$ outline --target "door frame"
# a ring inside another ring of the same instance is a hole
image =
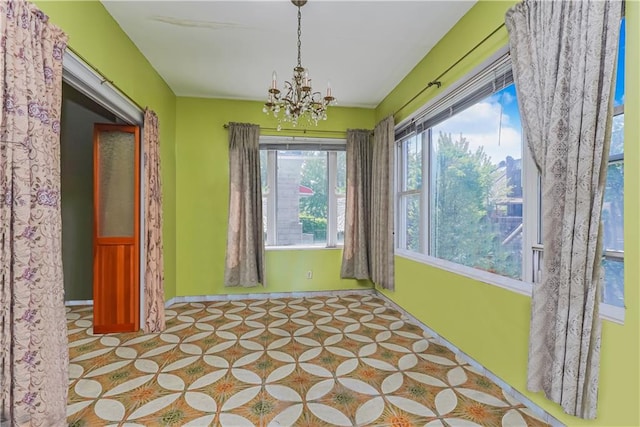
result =
[[[139,180],[140,207],[139,212],[139,262],[140,328],[144,326],[144,302],[145,254],[145,212],[144,199],[145,195],[144,176],[144,154],[143,133],[144,111],[96,70],[89,65],[79,56],[67,48],[63,58],[63,81],[71,86],[98,104],[110,111],[127,124],[140,126],[139,151],[140,155]]]

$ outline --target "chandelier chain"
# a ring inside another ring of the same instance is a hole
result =
[[[301,8],[302,7],[298,6],[298,20],[297,41],[297,52],[298,56],[297,59],[297,63],[298,67],[301,67]]]

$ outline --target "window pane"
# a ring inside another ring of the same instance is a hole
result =
[[[611,141],[609,155],[611,156],[618,155],[622,155],[624,152],[624,114],[620,114],[613,117],[612,128]]]
[[[624,234],[623,231],[623,216],[624,172],[623,161],[610,163],[607,170],[607,180],[604,197],[602,216],[602,220],[604,227],[603,235],[604,243],[603,248],[607,250],[623,251]]]
[[[402,142],[402,152],[404,157],[403,184],[404,190],[411,190],[420,189],[422,184],[422,145],[420,137],[414,136]]]
[[[336,194],[341,195],[346,195],[346,153],[347,152],[343,151],[336,152],[337,156],[337,166],[336,189]]]
[[[261,176],[262,198],[262,205],[263,227],[263,238],[266,245],[267,240],[268,226],[267,220],[268,204],[268,183],[267,178],[268,162],[267,158],[268,156],[266,150],[260,150],[260,170]]]
[[[420,225],[421,219],[420,196],[419,194],[412,194],[410,195],[402,196],[401,207],[405,225],[404,233],[405,249],[415,252],[421,252],[420,243]]]
[[[346,192],[346,152],[342,151],[337,152],[337,176],[336,185],[337,207],[337,244],[344,244],[345,216],[345,210],[346,200],[345,196]]]
[[[431,156],[431,255],[461,264],[515,278],[522,278],[522,147],[521,128],[514,86],[511,85],[432,128],[431,133],[431,145],[433,152]]]
[[[605,275],[602,298],[602,303],[610,304],[619,307],[624,307],[624,264],[622,261],[605,259],[602,264],[604,269]]]
[[[100,130],[98,148],[98,186],[99,206],[97,226],[99,237],[134,237],[135,209],[135,148],[137,143],[132,132],[106,130]]]
[[[277,193],[276,246],[324,244],[326,241],[327,211],[327,153],[322,151],[278,151],[277,168]]]
[[[616,77],[616,83],[614,99],[614,106],[624,105],[624,79],[626,38],[626,34],[625,17],[621,21],[618,53],[618,57]]]
[[[624,114],[619,114],[613,117],[610,151],[609,155],[615,161],[610,161],[607,171],[607,181],[605,190],[602,216],[603,228],[603,245],[605,250],[622,252],[624,239],[623,228],[624,167],[622,157],[624,153]],[[602,264],[604,269],[604,283],[602,289],[602,302],[619,307],[624,307],[624,261],[620,259],[605,259]],[[614,102],[614,107],[624,106],[625,51],[626,39],[625,17],[621,22]]]
[[[267,154],[267,150],[260,150],[260,168],[261,178],[262,194],[265,195],[268,191],[267,185],[268,185],[267,171],[268,167]]]

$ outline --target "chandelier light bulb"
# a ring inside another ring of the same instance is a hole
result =
[[[273,114],[278,120],[278,130],[281,130],[281,122],[290,122],[295,128],[299,120],[317,125],[318,121],[327,119],[327,107],[335,104],[336,100],[332,95],[330,82],[327,86],[326,96],[322,96],[321,92],[314,92],[311,86],[312,79],[310,77],[309,70],[304,68],[301,64],[301,8],[308,0],[290,0],[298,9],[297,56],[297,64],[293,70],[293,78],[289,81],[285,81],[282,92],[278,89],[276,72],[273,71],[271,85],[268,91],[267,101],[264,105],[263,110],[266,114]],[[281,116],[280,111],[285,112]]]

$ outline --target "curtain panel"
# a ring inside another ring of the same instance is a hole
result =
[[[162,204],[162,193],[158,118],[155,112],[145,108],[144,117],[143,134],[145,193],[145,276],[144,292],[145,318],[143,329],[145,333],[162,332],[165,328],[164,281],[164,272],[162,227],[163,223]]]
[[[228,231],[224,282],[226,286],[236,286],[251,287],[260,284],[265,285],[264,266],[264,248],[262,202],[262,190],[260,170],[259,139],[259,126],[250,124],[229,123],[229,171],[230,175]]]
[[[362,280],[371,280],[370,269],[370,261],[371,195],[371,179],[372,153],[371,130],[348,130],[346,146],[346,184],[345,231],[341,273],[341,277]]]
[[[542,178],[543,234],[544,252],[542,282],[533,287],[529,354],[528,387],[530,391],[543,391],[548,398],[560,404],[567,413],[585,418],[594,418],[596,414],[601,326],[598,314],[601,280],[601,214],[611,130],[613,85],[622,6],[620,1],[585,0],[578,2],[525,1],[514,6],[506,13],[506,25],[509,33],[514,75],[524,134]]]
[[[60,120],[62,93],[62,60],[66,45],[66,35],[49,21],[39,9],[24,1],[0,1],[0,37],[2,41],[0,52],[0,235],[0,347],[2,354],[0,369],[0,424],[40,426],[65,425],[68,387],[68,352],[61,249],[60,170]]]
[[[372,159],[371,206],[371,217],[370,252],[371,278],[373,282],[385,289],[394,290],[394,216],[394,180],[393,168],[395,139],[394,134],[394,118],[390,116],[380,122],[374,129]]]

